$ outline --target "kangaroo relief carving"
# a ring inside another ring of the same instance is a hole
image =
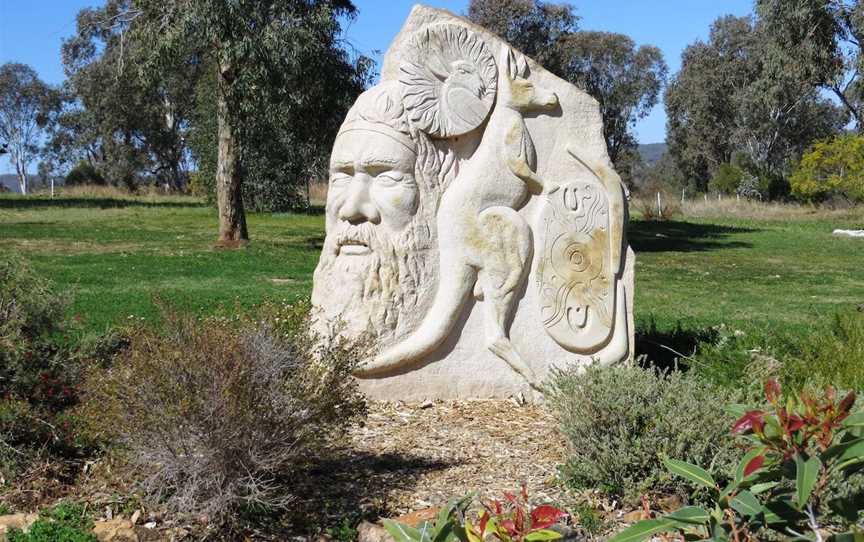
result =
[[[496,99],[478,147],[443,194],[437,214],[440,253],[438,286],[430,309],[421,323],[408,337],[381,353],[356,371],[357,376],[375,376],[396,372],[430,353],[444,341],[452,329],[472,292],[479,302],[484,320],[486,346],[534,387],[538,386],[535,374],[513,347],[508,335],[508,321],[514,308],[518,289],[525,279],[531,264],[532,242],[530,227],[517,212],[532,194],[541,193],[543,184],[536,174],[536,155],[533,142],[522,115],[526,113],[552,110],[558,106],[558,97],[553,93],[537,87],[529,80],[527,62],[521,55],[517,57],[509,47],[503,45],[499,54]],[[454,59],[451,64],[462,81],[471,82],[473,72]],[[482,100],[477,99],[472,105],[470,118],[475,119]],[[411,65],[402,72],[411,78],[420,71]],[[482,58],[477,43],[470,43],[473,57]],[[462,83],[460,88],[475,88],[477,84]],[[442,127],[460,124],[435,121]],[[406,108],[410,108],[414,96],[406,98]]]

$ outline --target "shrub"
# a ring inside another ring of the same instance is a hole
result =
[[[734,469],[735,448],[727,430],[734,418],[717,413],[717,404],[724,404],[738,393],[712,385],[695,375],[677,372],[664,373],[632,366],[620,366],[606,368],[590,367],[582,373],[576,370],[560,372],[553,377],[548,399],[570,444],[570,457],[561,471],[567,482],[576,487],[599,488],[613,496],[634,500],[647,491],[674,493],[687,497],[693,487],[670,476],[662,467],[660,458],[666,455],[706,465],[721,479],[729,477]]]
[[[806,385],[832,385],[849,389],[864,390],[864,312],[854,311],[846,311],[836,314],[829,324],[820,326],[801,343],[797,353],[785,361],[783,371],[784,382],[796,388],[800,388]]]
[[[366,410],[351,374],[357,356],[338,346],[324,349],[300,332],[279,330],[266,321],[255,325],[216,319],[200,321],[168,313],[162,335],[150,330],[132,331],[127,349],[106,373],[98,373],[89,386],[88,411],[104,433],[127,445],[132,461],[149,474],[142,485],[149,498],[164,501],[170,510],[207,517],[213,526],[233,523],[246,512],[280,509],[291,501],[291,477],[300,474],[304,466],[336,443],[351,423]]]
[[[69,457],[77,454],[76,420],[67,415],[67,411],[77,403],[81,364],[70,345],[64,344],[54,336],[64,328],[64,316],[68,303],[68,296],[55,292],[50,282],[36,274],[25,261],[15,258],[7,258],[0,262],[0,473],[11,479],[20,470],[46,453]]]
[[[717,171],[709,182],[709,189],[726,194],[735,194],[745,177],[745,172],[740,168],[734,165],[724,163],[719,167]]]
[[[807,199],[823,199],[832,194],[840,195],[854,201],[864,200],[864,136],[848,134],[816,142],[801,158],[790,179],[791,188],[794,195]]]
[[[64,185],[69,186],[92,185],[105,186],[108,184],[104,178],[94,166],[88,162],[82,160],[66,175]]]
[[[729,387],[753,387],[750,383],[768,377],[776,377],[789,389],[800,390],[806,387],[831,385],[839,388],[864,390],[864,312],[846,309],[829,318],[816,321],[811,332],[804,334],[756,326],[749,327],[742,331],[719,328],[716,336],[700,342],[692,355],[682,362],[705,379]]]

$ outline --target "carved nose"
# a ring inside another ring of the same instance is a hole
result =
[[[356,224],[364,222],[370,222],[376,224],[380,223],[380,215],[376,207],[369,198],[369,183],[368,179],[355,177],[350,183],[346,197],[339,210],[339,218],[352,224]]]

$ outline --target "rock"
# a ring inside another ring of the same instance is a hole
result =
[[[389,535],[380,523],[373,523],[364,521],[358,525],[358,535],[357,542],[393,542],[393,538]],[[432,507],[413,512],[394,518],[393,521],[416,528],[426,521],[434,521],[441,508]]]
[[[665,513],[669,513],[679,509],[683,507],[684,503],[681,498],[677,495],[673,495],[659,499],[657,503],[661,510]]]
[[[373,523],[367,521],[363,521],[358,525],[357,530],[358,531],[357,542],[393,542],[392,538],[381,525]]]
[[[139,538],[135,531],[132,521],[121,519],[112,519],[108,520],[98,521],[94,523],[93,533],[100,542],[138,542]]]
[[[636,510],[631,512],[624,514],[622,518],[621,518],[623,522],[628,523],[635,523],[644,519],[646,519],[643,510]]]
[[[28,514],[18,513],[20,514],[15,514],[0,516],[0,541],[5,541],[7,532],[12,529],[18,529],[26,532],[34,522],[38,520],[39,516],[36,514]]]
[[[416,5],[385,57],[380,83],[361,94],[345,118],[334,143],[326,213],[326,236],[312,285],[313,325],[324,337],[336,326],[347,340],[366,338],[383,349],[356,370],[362,390],[373,400],[401,400],[416,403],[429,399],[508,398],[523,393],[527,401],[540,401],[533,391],[554,367],[614,363],[633,356],[633,290],[635,257],[624,236],[627,209],[626,192],[608,157],[598,103],[586,93],[558,78],[493,34],[447,11]]]
[[[440,507],[431,507],[403,515],[393,519],[396,522],[407,525],[411,527],[416,527],[426,521],[434,521],[440,511]]]

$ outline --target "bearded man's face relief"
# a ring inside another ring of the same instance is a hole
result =
[[[392,239],[401,234],[411,222],[417,208],[418,190],[414,177],[415,153],[388,136],[372,131],[356,130],[343,133],[337,138],[331,158],[327,211],[328,231],[351,232],[371,232]],[[347,234],[339,243],[338,256],[368,256],[374,247],[364,246],[362,238],[354,240]]]
[[[318,312],[319,324],[337,322],[339,334],[354,340],[369,332],[375,340],[386,342],[405,335],[420,316],[416,314],[430,297],[427,292],[435,287],[428,265],[434,261],[429,256],[429,238],[427,221],[417,219],[423,197],[416,175],[417,152],[413,142],[408,136],[383,124],[361,121],[343,128],[335,142],[330,164],[330,174],[326,213],[326,239],[314,279],[313,304]]]

